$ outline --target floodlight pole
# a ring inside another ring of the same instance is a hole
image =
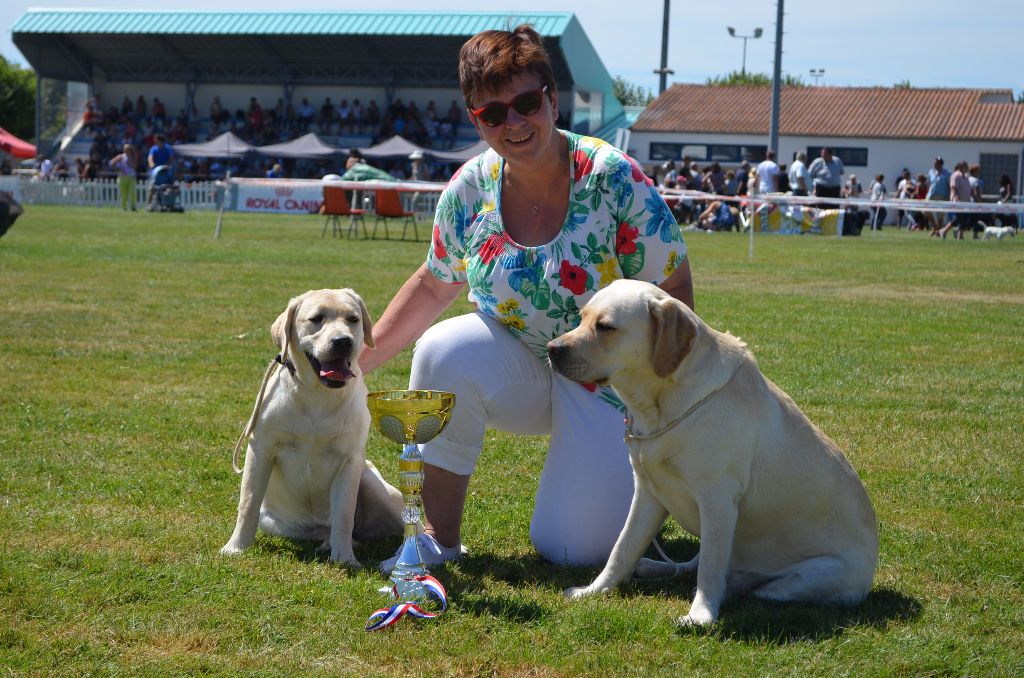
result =
[[[667,75],[674,74],[674,70],[667,68],[668,50],[670,0],[664,0],[663,19],[663,25],[660,68],[653,72],[659,75],[659,95],[664,92],[667,86]]]
[[[747,39],[759,39],[762,34],[762,29],[757,27],[752,35],[741,35],[736,33],[734,27],[728,26],[727,30],[730,36],[735,38],[739,38],[743,40],[743,55],[741,67],[741,75],[745,76],[745,66],[747,46]]]
[[[784,0],[777,0],[777,12],[774,63],[772,85],[772,94],[769,139],[769,147],[779,158],[779,123],[781,88],[781,71],[783,34]]]

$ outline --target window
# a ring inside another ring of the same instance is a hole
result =
[[[833,156],[839,158],[842,162],[844,166],[861,167],[868,167],[868,149],[865,147],[838,147],[832,146]],[[821,146],[807,146],[807,155],[810,161],[821,156]]]
[[[981,153],[979,160],[981,170],[980,177],[984,183],[983,195],[999,195],[999,177],[1004,174],[1008,175],[1015,186],[1017,185],[1018,165],[1018,157],[1014,154],[999,154]]]
[[[711,162],[732,163],[737,164],[745,160],[755,164],[764,160],[767,150],[767,146],[755,146],[720,144],[652,142],[649,148],[649,156],[651,161],[679,161],[685,156],[689,156],[693,161],[698,163]]]

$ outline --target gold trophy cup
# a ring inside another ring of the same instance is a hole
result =
[[[429,574],[419,550],[416,539],[422,514],[421,494],[423,482],[423,458],[416,444],[425,443],[437,436],[448,424],[455,402],[455,394],[447,392],[424,390],[397,390],[368,393],[368,406],[373,424],[379,432],[389,439],[404,446],[399,461],[399,489],[402,493],[405,505],[402,515],[404,523],[404,541],[390,578],[394,585],[394,594],[397,600],[426,603],[432,600],[425,586],[415,578]]]

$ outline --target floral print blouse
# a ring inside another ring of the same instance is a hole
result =
[[[686,246],[675,218],[651,181],[635,161],[602,140],[560,131],[567,138],[572,176],[571,193],[566,218],[559,233],[545,245],[525,246],[515,243],[505,231],[501,215],[501,191],[504,162],[491,148],[458,169],[439,199],[427,265],[432,274],[445,283],[469,283],[469,299],[479,311],[501,322],[542,360],[547,360],[546,343],[579,325],[581,308],[599,289],[622,277],[659,284],[673,273],[686,256]],[[600,388],[600,397],[622,410],[622,404],[609,388]]]

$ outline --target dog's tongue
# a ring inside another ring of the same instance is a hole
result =
[[[356,376],[354,374],[343,359],[336,361],[321,362],[320,376],[334,381],[345,381]]]

